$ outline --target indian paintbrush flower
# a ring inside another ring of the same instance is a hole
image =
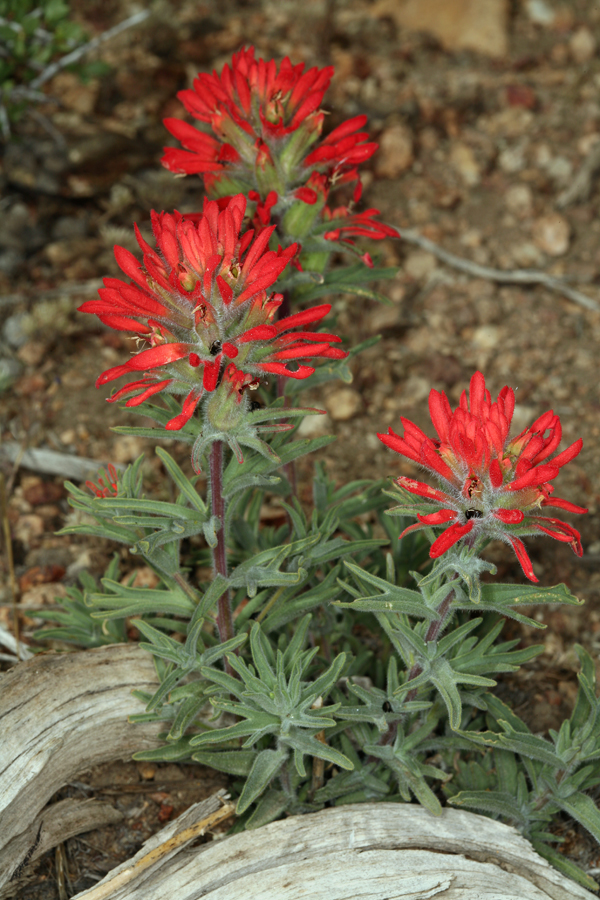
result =
[[[116,246],[115,253],[118,264],[131,281],[106,278],[98,300],[85,302],[79,309],[94,314],[113,329],[132,332],[143,347],[126,362],[105,371],[97,380],[98,387],[125,375],[144,373],[142,379],[131,382],[111,396],[110,402],[127,397],[126,406],[137,406],[157,393],[185,394],[181,413],[169,421],[166,427],[171,430],[181,429],[191,417],[202,397],[216,390],[227,366],[227,380],[236,384],[234,371],[241,373],[240,387],[271,374],[298,379],[307,378],[315,369],[304,361],[316,358],[340,359],[347,353],[332,345],[341,342],[339,336],[311,331],[332,308],[327,303],[276,321],[282,295],[267,293],[296,252],[296,245],[274,251],[267,248],[274,226],[264,229],[257,237],[252,230],[240,233],[247,200],[240,194],[224,204],[207,200],[202,215],[190,221],[180,214],[152,213],[152,225],[158,251],[151,248],[136,229],[136,235],[144,257],[141,264],[130,251]]]
[[[216,197],[229,194],[234,190],[258,190],[264,198],[270,189],[285,194],[304,183],[312,171],[325,172],[337,178],[355,179],[357,166],[372,156],[377,146],[362,129],[366,122],[366,116],[357,116],[336,128],[314,148],[310,149],[320,138],[325,115],[320,106],[333,74],[333,67],[304,69],[304,64],[293,65],[287,57],[277,66],[274,60],[254,59],[254,47],[249,47],[233,55],[231,66],[226,65],[220,74],[199,73],[191,89],[179,92],[178,96],[189,113],[197,120],[209,126],[213,134],[205,133],[178,118],[165,119],[166,128],[188,149],[166,148],[162,162],[165,167],[178,174],[200,174],[210,195]]]
[[[378,146],[363,129],[368,117],[359,115],[343,123],[321,139],[324,117],[320,105],[333,73],[332,67],[304,71],[304,64],[294,65],[286,57],[278,68],[274,61],[255,60],[253,47],[233,55],[231,67],[226,65],[221,73],[199,73],[192,89],[177,94],[187,111],[213,133],[206,133],[178,118],[165,119],[166,128],[188,149],[166,148],[162,165],[178,174],[200,174],[209,197],[222,199],[240,191],[245,193],[253,205],[253,224],[259,228],[277,224],[279,238],[284,245],[314,236],[343,242],[342,248],[351,249],[351,236],[364,235],[373,239],[399,236],[396,230],[377,222],[378,210],[371,209],[356,215],[353,208],[363,192],[357,167],[370,158]],[[355,183],[352,204],[331,210],[325,205],[331,191],[347,183]],[[362,257],[370,265],[370,256]]]
[[[484,375],[477,371],[471,379],[469,396],[463,391],[458,407],[453,411],[445,394],[432,389],[429,399],[429,410],[438,438],[433,440],[408,419],[400,418],[405,431],[402,438],[390,428],[388,434],[380,434],[378,438],[387,446],[425,468],[439,480],[442,490],[401,475],[395,482],[400,488],[425,500],[431,511],[422,508],[417,514],[418,523],[408,527],[402,534],[430,526],[445,528],[431,546],[430,556],[436,559],[461,540],[476,548],[491,539],[500,539],[512,546],[527,578],[537,581],[521,536],[542,533],[569,544],[578,557],[582,555],[580,535],[576,529],[561,520],[539,514],[544,507],[552,507],[575,513],[586,513],[586,509],[553,495],[554,487],[550,482],[558,475],[561,468],[577,456],[582,446],[581,438],[553,457],[563,436],[559,418],[550,409],[512,440],[509,433],[515,402],[514,390],[503,387],[494,403],[485,385]]]

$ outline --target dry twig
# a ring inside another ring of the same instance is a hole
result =
[[[144,21],[150,14],[150,10],[142,10],[120,23],[67,54],[48,66],[30,83],[29,88],[35,90],[52,78],[60,70],[78,61],[82,56],[123,31]]]
[[[593,181],[595,177],[600,170],[600,140],[592,146],[590,151],[570,185],[561,193],[557,199],[556,205],[559,209],[563,209],[570,205],[577,203],[582,203],[588,200],[592,191]]]
[[[99,470],[107,465],[107,462],[76,456],[72,454],[38,448],[24,449],[18,442],[6,441],[0,447],[0,460],[5,459],[17,466],[21,466],[35,472],[52,475],[61,475],[68,479],[80,481],[95,477]],[[124,471],[125,467],[123,464],[114,464],[117,471]]]
[[[108,880],[85,892],[81,895],[81,900],[107,900],[119,889],[138,879],[142,873],[164,861],[185,845],[202,836],[209,830],[235,813],[235,805],[231,803],[220,792],[209,800],[218,799],[222,805],[219,809],[205,816],[199,821],[184,829],[144,854],[143,850],[131,860],[132,864],[121,870],[112,878],[108,876]]]
[[[540,284],[562,295],[588,309],[595,311],[600,311],[600,305],[586,295],[569,286],[565,281],[538,270],[528,269],[522,269],[502,270],[480,265],[458,256],[442,248],[429,239],[410,229],[398,230],[399,235],[405,242],[413,244],[429,252],[448,265],[472,276],[501,283],[514,284]]]

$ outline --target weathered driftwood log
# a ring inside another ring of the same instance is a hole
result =
[[[38,815],[54,793],[81,772],[93,765],[130,756],[134,751],[157,746],[158,724],[130,726],[126,716],[144,710],[143,704],[132,696],[132,690],[155,691],[158,681],[151,656],[134,645],[113,645],[84,652],[43,655],[19,664],[0,678],[0,887],[9,880],[34,844],[47,850],[70,835],[75,819],[71,816],[62,836],[56,828],[46,830],[45,816]],[[78,817],[83,831],[89,827],[89,819]]]
[[[29,868],[39,857],[69,838],[101,827],[119,822],[123,819],[123,815],[111,803],[68,798],[44,808],[30,826],[22,833],[14,837],[2,851],[2,857],[5,862],[2,866],[3,876],[10,875],[9,881],[0,888],[0,899],[22,896],[23,888],[33,880]],[[22,860],[15,869],[14,860]]]
[[[161,856],[161,847],[171,849],[176,822],[150,840],[138,854],[93,888],[77,895],[73,900],[162,900],[166,897],[200,900],[375,900],[576,900],[593,899],[591,894],[552,869],[514,829],[484,817],[459,810],[445,809],[439,819],[416,805],[381,803],[344,806],[288,819],[195,848],[182,849],[177,855]]]

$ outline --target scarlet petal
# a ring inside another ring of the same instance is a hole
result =
[[[167,343],[143,351],[135,356],[127,363],[127,367],[132,370],[138,371],[168,364],[180,360],[189,354],[189,345],[185,343]]]
[[[313,205],[317,202],[318,196],[316,192],[310,188],[306,187],[300,187],[294,192],[294,196],[298,199],[309,205]]]
[[[509,539],[525,575],[530,581],[537,583],[538,580],[533,571],[532,564],[525,547],[522,541],[518,538],[508,535]]]
[[[424,515],[418,514],[417,515],[418,520],[424,524],[429,525],[439,525],[444,524],[457,518],[457,511],[450,509],[444,509],[433,513]]]
[[[428,439],[428,442],[424,443],[421,449],[421,459],[419,460],[422,464],[435,471],[448,481],[453,482],[455,479],[454,474],[435,449],[432,442]]]
[[[493,516],[505,524],[517,524],[523,521],[524,517],[524,513],[520,510],[514,509],[501,509],[493,510]]]
[[[117,263],[124,273],[141,286],[146,288],[146,278],[139,262],[133,254],[128,250],[120,246],[114,246],[114,252],[115,258]]]
[[[505,491],[518,491],[531,486],[544,484],[556,477],[560,469],[552,464],[538,466],[530,470],[520,477],[504,486]]]
[[[269,340],[277,335],[277,329],[275,326],[267,325],[259,325],[252,328],[245,332],[237,338],[238,343],[247,343],[262,340]]]
[[[141,381],[131,382],[118,390],[109,398],[109,402],[114,402],[121,399],[122,397],[132,393],[137,390],[144,390],[151,384],[156,384],[148,379],[142,379]],[[170,383],[170,379],[160,383],[163,386]]]
[[[209,362],[204,364],[203,385],[204,389],[208,391],[214,391],[217,386],[219,376],[221,361],[221,356],[219,355],[213,362]]]
[[[281,375],[299,380],[306,378],[313,374],[315,370],[313,367],[300,365],[295,372],[288,370],[286,366],[280,363],[274,362],[269,363],[263,363],[257,364],[257,368],[265,372],[273,374]]]
[[[274,325],[278,333],[300,326],[319,321],[327,315],[331,309],[331,304],[323,304],[289,316],[281,320]]]
[[[538,529],[555,539],[570,544],[573,551],[576,555],[581,556],[583,552],[582,550],[580,533],[572,526],[555,518],[545,517],[536,517],[530,520]]]
[[[220,275],[217,275],[216,280],[217,285],[222,299],[225,305],[229,305],[233,297],[233,292],[232,288],[228,285]]]
[[[147,325],[139,323],[135,320],[124,316],[110,314],[106,315],[97,313],[98,316],[103,323],[114,330],[129,331],[142,335],[151,333],[151,329]],[[84,310],[90,313],[91,310]]]
[[[449,436],[449,428],[452,418],[452,412],[446,395],[442,392],[431,390],[429,397],[429,408],[431,419],[441,441],[447,441]]]
[[[416,462],[420,462],[420,457],[410,445],[402,438],[398,435],[392,432],[391,434],[378,434],[379,439],[388,447],[398,453]]]
[[[335,348],[330,348],[328,344],[322,343],[314,343],[296,347],[291,347],[280,350],[272,354],[270,358],[274,360],[308,358],[312,356],[325,356],[327,352]],[[337,354],[341,352],[342,357],[346,355],[343,351],[337,351],[335,357],[338,358]]]
[[[187,423],[193,414],[201,397],[203,392],[202,388],[194,388],[188,395],[183,405],[182,412],[165,424],[166,430],[179,430]]]
[[[405,476],[401,476],[396,479],[396,484],[414,494],[428,498],[439,502],[446,503],[450,501],[448,495],[426,484],[409,478]],[[386,435],[378,435],[380,438],[387,437]]]
[[[431,546],[429,554],[431,558],[437,558],[449,549],[473,529],[473,520],[469,520],[466,524],[462,525],[460,523],[456,523],[448,527],[437,539]]]
[[[551,464],[554,466],[561,467],[576,457],[582,449],[583,441],[581,438],[566,449],[551,460]]]
[[[494,488],[498,488],[502,484],[503,480],[503,475],[501,467],[499,462],[497,458],[493,458],[489,471],[490,476],[490,480]]]
[[[425,526],[420,523],[416,523],[406,527],[403,531],[399,536],[399,541],[407,534],[415,531],[422,530]]]
[[[134,407],[138,406],[155,394],[160,392],[172,382],[172,379],[168,379],[153,384],[147,388],[140,394],[135,397],[129,399],[126,403],[126,407]]]
[[[542,501],[542,506],[547,506],[564,509],[566,511],[579,514],[584,514],[588,512],[588,509],[576,505],[566,500],[559,498],[553,497]]]

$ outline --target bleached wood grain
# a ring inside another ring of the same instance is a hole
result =
[[[592,900],[592,895],[551,868],[514,829],[466,811],[446,809],[438,819],[416,805],[380,803],[343,806],[304,816],[294,817],[179,853],[139,880],[110,890],[112,872],[96,887],[80,894],[73,900],[97,900],[93,892],[102,887],[102,900],[164,900],[165,896],[185,900],[380,900],[553,900]]]
[[[69,838],[104,826],[122,821],[123,815],[111,803],[68,798],[52,804],[43,809],[27,829],[14,837],[2,850],[0,868],[0,878],[5,884],[0,889],[0,900],[12,896],[19,896],[26,884],[32,882],[27,867],[44,854]],[[17,859],[21,862],[14,866]]]
[[[9,845],[13,838],[30,830],[39,813],[55,792],[81,772],[96,764],[129,757],[135,751],[158,746],[159,724],[129,725],[127,715],[144,711],[144,705],[132,696],[132,690],[155,692],[158,682],[151,655],[133,645],[113,645],[83,652],[41,655],[15,666],[0,679],[0,886],[22,861],[11,853]]]

